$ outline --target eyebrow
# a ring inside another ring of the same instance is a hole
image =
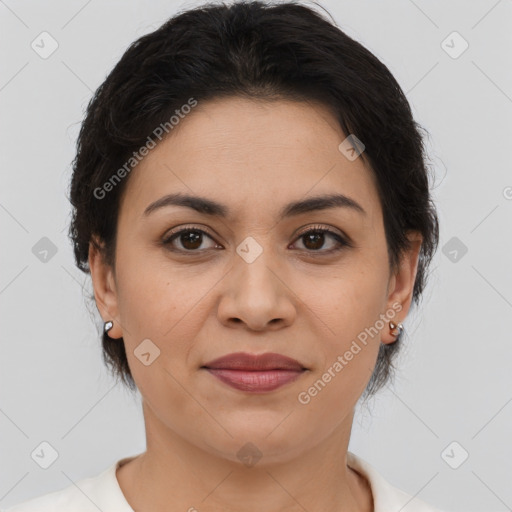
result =
[[[162,197],[152,203],[144,210],[143,217],[147,217],[152,213],[162,208],[170,206],[177,206],[190,208],[200,213],[214,217],[227,218],[231,215],[231,210],[227,206],[207,198],[180,193],[174,193]],[[351,209],[365,216],[366,212],[360,204],[353,199],[343,194],[330,194],[317,196],[302,200],[292,202],[282,208],[277,216],[281,220],[285,218],[296,216],[304,213],[342,207]]]

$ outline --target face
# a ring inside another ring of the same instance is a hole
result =
[[[114,320],[113,338],[123,337],[131,372],[142,396],[147,430],[158,432],[234,462],[250,441],[269,463],[288,460],[328,440],[348,438],[354,407],[373,371],[380,343],[392,343],[388,321],[402,322],[410,306],[420,240],[418,236],[395,273],[389,267],[382,213],[373,176],[360,157],[350,161],[338,148],[346,137],[329,111],[317,104],[282,101],[266,102],[232,98],[201,103],[131,171],[119,213],[115,274],[91,248],[90,262],[97,303],[104,320]],[[204,367],[210,361],[234,352],[257,354],[272,352],[296,359],[305,370],[273,391],[251,391],[233,388]],[[191,195],[222,205],[201,211],[190,206],[171,204],[149,207],[168,194]],[[349,198],[329,204],[309,200],[329,195]]]

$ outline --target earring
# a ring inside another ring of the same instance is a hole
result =
[[[108,321],[104,323],[104,333],[106,333],[108,337],[108,332],[108,331],[112,329],[113,325],[113,323],[112,321]]]
[[[389,322],[390,334],[392,334],[394,336],[398,337],[402,332],[404,328],[402,323],[399,323],[398,325],[391,321]]]

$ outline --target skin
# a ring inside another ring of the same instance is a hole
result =
[[[364,330],[399,303],[403,309],[392,318],[395,323],[403,321],[410,307],[422,236],[411,232],[411,250],[403,254],[399,269],[390,272],[380,203],[372,174],[360,157],[350,162],[337,147],[346,137],[329,111],[319,104],[281,100],[272,102],[228,98],[201,103],[131,172],[120,207],[115,270],[107,266],[91,243],[89,257],[96,302],[104,321],[115,321],[109,337],[123,337],[132,374],[142,396],[148,450],[117,469],[117,479],[128,502],[135,510],[206,511],[373,511],[372,495],[367,480],[347,465],[347,453],[355,407],[373,372],[380,343],[394,342],[387,323],[307,405],[298,402],[298,393],[308,390]],[[200,367],[215,358],[237,351],[253,353],[277,352],[299,360],[308,370],[297,379],[271,392],[252,394],[231,388]],[[221,220],[181,206],[168,206],[143,217],[147,205],[174,191],[203,196],[227,205],[234,216]],[[347,194],[364,208],[366,215],[344,207],[309,212],[282,220],[276,218],[280,209],[290,202],[332,192]],[[340,244],[327,233],[323,242],[310,242],[298,232],[319,225],[349,238],[354,246],[327,253]],[[171,229],[191,226],[209,232],[195,246],[179,235],[169,246],[161,243]],[[133,353],[143,339],[149,339],[160,349],[160,356],[146,367]],[[248,235],[255,239],[263,252],[249,264],[235,250]],[[236,454],[249,441],[263,454],[257,463],[247,468]]]

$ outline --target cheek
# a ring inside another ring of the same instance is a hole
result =
[[[375,264],[368,264],[360,263],[353,265],[347,265],[341,270],[337,271],[335,276],[331,276],[323,282],[322,286],[316,288],[316,292],[312,293],[304,289],[302,293],[307,299],[307,305],[330,327],[329,332],[334,336],[341,340],[356,336],[361,330],[375,323],[385,303],[386,295],[386,276],[383,268],[379,267]]]
[[[164,336],[167,331],[167,338],[174,336],[173,326],[179,323],[179,318],[184,316],[182,301],[178,298],[184,293],[171,288],[171,281],[165,277],[165,268],[158,268],[147,258],[133,250],[124,252],[122,257],[118,259],[117,271],[118,279],[118,299],[119,313],[123,329],[123,337],[130,369],[139,388],[147,386],[155,379],[163,378],[168,358],[173,359],[183,350],[183,343],[165,343]]]
[[[333,278],[329,279],[316,293],[307,295],[305,289],[302,293],[308,296],[307,306],[314,313],[318,352],[322,357],[318,359],[319,365],[311,380],[315,381],[321,379],[319,386],[326,384],[330,391],[322,392],[324,400],[350,399],[357,390],[362,392],[372,373],[378,353],[383,325],[379,319],[385,305],[386,277],[384,266],[378,266],[373,262],[364,262],[360,258],[358,264],[348,265]]]
[[[121,314],[125,319],[127,326],[137,320],[136,329],[148,328],[154,335],[161,335],[173,325],[173,320],[177,317],[183,316],[192,300],[190,282],[187,277],[187,271],[173,263],[165,260],[160,249],[139,248],[135,243],[130,249],[126,249],[118,263],[119,297]]]
[[[381,338],[379,329],[374,328],[382,311],[382,295],[380,291],[383,286],[378,274],[369,272],[363,277],[352,272],[351,277],[340,278],[323,289],[323,293],[312,296],[308,306],[315,312],[316,350],[316,365],[311,375],[305,382],[297,399],[312,417],[324,418],[326,409],[331,411],[331,425],[341,422],[358,400],[368,383],[376,362]],[[322,431],[329,425],[316,425]]]

